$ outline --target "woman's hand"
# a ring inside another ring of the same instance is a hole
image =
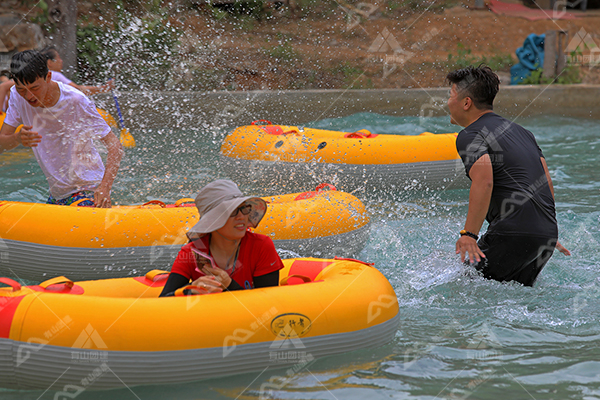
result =
[[[221,283],[223,288],[227,288],[231,284],[232,278],[228,275],[226,271],[225,271],[220,268],[212,268],[210,265],[204,264],[201,269],[203,273]]]
[[[191,283],[192,286],[196,286],[196,288],[192,288],[188,289],[192,294],[204,294],[219,293],[223,291],[223,287],[222,283],[217,280],[214,276],[202,276],[196,280]]]

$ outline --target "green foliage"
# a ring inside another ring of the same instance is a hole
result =
[[[77,61],[79,72],[79,78],[87,82],[94,80],[105,80],[106,74],[105,61],[107,57],[100,56],[106,52],[102,47],[103,43],[107,42],[106,38],[107,34],[103,29],[95,26],[88,26],[86,27],[79,27],[77,31]],[[111,54],[113,59],[115,54]]]
[[[336,75],[340,74],[344,76],[344,78],[351,78],[359,75],[365,72],[358,68],[354,67],[347,61],[338,66],[334,68],[333,68],[331,72],[335,75]]]
[[[540,68],[536,68],[538,69],[531,71],[530,75],[524,78],[519,84],[525,85],[540,84],[548,84],[552,83],[552,79],[547,78],[542,75],[544,71]]]
[[[457,54],[455,55],[448,53],[447,66],[448,69],[455,69],[464,68],[472,65],[476,66],[483,63],[489,66],[493,71],[507,71],[514,63],[511,55],[507,54],[497,53],[490,57],[485,56],[481,57],[473,56],[470,48],[465,47],[462,43],[457,43]]]
[[[558,84],[574,84],[581,83],[582,81],[579,67],[574,65],[567,65],[561,74],[557,77],[556,82]]]
[[[226,16],[231,16],[235,18],[245,18],[250,17],[259,20],[268,19],[271,15],[271,11],[269,7],[266,7],[265,0],[238,0],[231,3],[212,7],[213,11],[213,15],[217,19],[222,19]]]
[[[36,16],[31,19],[31,22],[38,24],[43,27],[48,21],[48,5],[44,0],[40,0],[35,6],[37,6],[42,12],[40,13]]]
[[[271,48],[264,49],[265,54],[275,59],[279,62],[285,62],[300,61],[302,58],[301,54],[294,49],[289,41]]]
[[[80,78],[87,82],[92,81],[103,82],[118,73],[120,85],[125,83],[128,89],[162,89],[171,73],[174,60],[174,50],[181,32],[171,26],[166,13],[160,13],[160,16],[154,15],[147,15],[142,18],[135,17],[120,8],[118,12],[118,18],[112,29],[92,26],[78,27],[77,35],[78,61]]]
[[[580,71],[579,67],[572,65],[568,65],[558,77],[554,79],[543,76],[543,68],[538,68],[530,73],[531,74],[518,84],[526,85],[549,84],[572,84],[581,83]]]
[[[451,8],[461,3],[457,0],[444,1],[440,2],[435,0],[392,0],[388,2],[388,7],[392,10],[399,8],[407,10],[418,11],[422,11],[426,9],[430,11],[441,11],[446,8]]]

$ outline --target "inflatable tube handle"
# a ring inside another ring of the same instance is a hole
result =
[[[317,186],[316,185],[315,191],[321,191],[326,188],[327,188],[332,191],[337,191],[336,187],[333,185],[326,183],[322,183]]]
[[[344,134],[344,138],[367,138],[371,137],[372,133],[369,131],[365,129],[360,130],[355,132]]]
[[[195,203],[195,200],[191,198],[184,198],[177,200],[175,203],[175,207],[181,207],[183,204],[188,203]]]
[[[149,205],[158,205],[162,208],[165,208],[166,206],[167,205],[163,202],[159,200],[151,200],[141,205],[141,207]]]
[[[159,277],[165,274],[170,274],[170,272],[162,270],[154,269],[156,270],[152,270],[146,273],[145,278],[154,282],[156,282],[158,276]]]
[[[266,134],[278,136],[284,135],[295,134],[293,135],[299,134],[299,132],[297,128],[293,128],[287,131],[284,131],[281,126],[277,125],[272,125],[268,126],[264,126],[261,128]]]
[[[314,191],[310,191],[301,193],[297,196],[294,199],[294,201],[304,200],[312,198],[316,196],[326,188],[327,188],[331,191],[337,191],[337,189],[333,185],[326,183],[321,183],[316,187]]]
[[[51,285],[64,283],[67,288],[71,288],[74,286],[74,282],[67,278],[63,276],[59,276],[61,277],[56,277],[45,281],[39,284],[38,286],[44,289],[45,289]]]
[[[335,256],[334,259],[334,260],[343,261],[350,261],[355,262],[369,266],[374,266],[375,264],[376,263],[371,263],[351,258],[347,258]]]
[[[280,282],[280,286],[284,286],[288,284],[288,280],[292,278],[298,278],[302,280],[303,280],[304,283],[308,283],[312,281],[313,280],[309,277],[302,275],[295,274],[284,277]]]
[[[0,277],[0,283],[3,283],[12,287],[13,291],[12,289],[13,292],[20,291],[21,289],[21,285],[17,282],[9,278],[4,277]]]
[[[186,296],[186,294],[184,292],[185,290],[190,289],[197,289],[197,287],[193,285],[188,285],[178,289],[174,292],[174,296],[180,297],[181,296]]]
[[[272,125],[272,122],[267,120],[261,119],[260,119],[252,122],[251,125]],[[261,124],[261,122],[266,122],[266,124]]]

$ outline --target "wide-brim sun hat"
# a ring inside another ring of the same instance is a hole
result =
[[[246,203],[252,205],[252,209],[248,217],[250,223],[253,228],[257,227],[266,212],[267,204],[264,200],[258,197],[248,196],[243,195],[236,184],[229,180],[215,180],[202,188],[194,200],[200,216],[200,220],[186,233],[190,240],[195,240],[209,233],[217,230],[221,228],[226,224],[229,217],[241,204]]]

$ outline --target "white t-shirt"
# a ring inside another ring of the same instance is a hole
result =
[[[58,82],[62,82],[63,84],[68,85],[72,83],[72,81],[65,76],[65,75],[60,72],[54,71],[50,71],[51,73],[51,79]]]
[[[83,190],[95,190],[102,180],[105,169],[101,158],[92,140],[105,137],[112,130],[97,111],[93,102],[78,90],[68,85],[57,82],[60,92],[60,98],[54,106],[49,108],[33,107],[17,93],[15,87],[11,88],[10,103],[4,123],[16,127],[21,124],[30,126],[42,136],[41,142],[33,150],[36,158],[49,183],[51,195],[58,200],[65,198],[71,194]]]

